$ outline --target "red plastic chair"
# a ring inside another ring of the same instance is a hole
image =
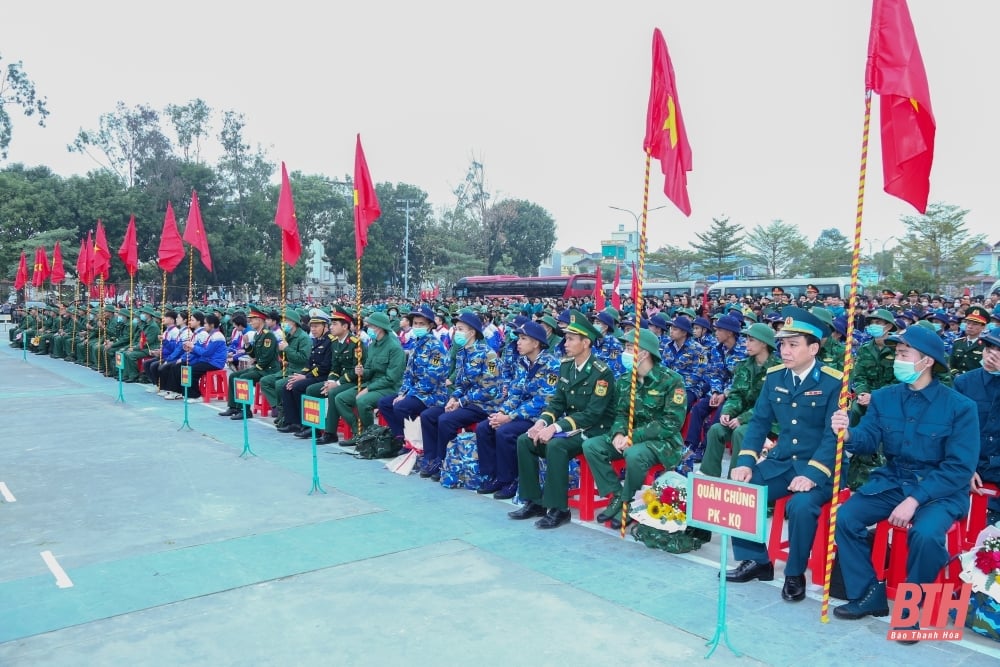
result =
[[[898,585],[906,581],[906,566],[908,554],[907,528],[892,527],[886,519],[877,523],[872,557],[877,579],[886,583],[886,591],[889,599],[893,599]],[[961,562],[955,557],[965,549],[965,519],[960,519],[952,524],[946,535],[947,548],[951,559],[936,579],[936,583],[953,583],[959,586],[962,582],[959,577],[962,569]],[[889,543],[893,547],[889,551]]]
[[[260,389],[260,384],[258,381],[255,385],[254,394],[254,402],[252,408],[252,413],[266,417],[270,415],[271,407],[265,395]]]
[[[226,370],[213,370],[205,373],[199,380],[199,388],[204,402],[208,403],[212,400],[227,400],[228,392],[228,382]]]
[[[978,537],[981,532],[987,525],[987,513],[989,500],[1000,493],[1000,488],[995,484],[987,483],[983,485],[985,490],[992,492],[982,495],[971,493],[970,510],[968,521],[965,532],[966,542],[965,546],[966,550],[971,549],[975,544]]]
[[[828,502],[822,506],[817,525],[817,529],[807,565],[812,575],[812,583],[823,586],[824,580],[827,545],[829,540],[830,520],[832,502]],[[791,495],[778,499],[775,503],[770,529],[768,543],[768,553],[771,561],[787,561],[789,552],[789,540],[783,538],[783,527],[787,503]],[[839,504],[843,504],[851,495],[850,490],[845,488],[840,491],[839,498]]]

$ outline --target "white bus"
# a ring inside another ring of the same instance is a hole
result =
[[[847,301],[850,294],[850,276],[828,278],[820,277],[799,279],[769,278],[723,281],[715,283],[709,287],[709,296],[713,299],[724,297],[734,294],[739,298],[750,296],[756,297],[765,296],[770,298],[775,287],[780,287],[788,294],[793,301],[804,295],[808,284],[815,285],[819,291],[819,297],[839,296]]]
[[[642,290],[644,297],[651,297],[662,298],[665,294],[669,294],[673,297],[683,294],[687,294],[692,297],[701,298],[708,284],[706,281],[691,281],[672,282],[650,281],[644,282]],[[620,295],[631,297],[631,279],[620,281]],[[613,288],[613,283],[607,281],[602,285],[606,294],[610,294]]]

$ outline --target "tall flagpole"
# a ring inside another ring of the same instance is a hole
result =
[[[355,322],[361,323],[362,288],[361,257],[359,253],[356,258],[356,311]],[[358,341],[355,350],[356,365],[361,365],[362,353],[360,330],[359,330]],[[360,434],[362,426],[360,411],[358,411],[358,419],[355,434]],[[361,375],[356,373],[357,392],[360,393],[362,380]]]
[[[862,145],[858,189],[851,272],[851,283],[847,314],[847,327],[845,339],[845,356],[839,400],[839,410],[846,410],[848,406],[849,382],[854,363],[852,351],[859,273],[862,223],[866,176],[871,109],[871,90],[867,90],[865,97],[865,106]],[[821,621],[825,623],[829,622],[828,614],[830,593],[830,580],[833,564],[836,523],[839,505],[840,486],[842,469],[845,431],[840,431],[837,435],[836,454],[833,475],[833,493],[832,497],[821,609]]]

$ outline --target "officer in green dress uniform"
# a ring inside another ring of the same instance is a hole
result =
[[[582,453],[584,439],[605,434],[615,420],[615,379],[610,367],[592,354],[592,346],[600,334],[580,311],[573,310],[564,336],[566,355],[560,366],[560,375],[555,394],[550,399],[540,417],[530,429],[519,437],[517,443],[519,478],[519,495],[526,502],[519,510],[509,513],[510,518],[517,520],[541,517],[535,524],[537,528],[548,529],[555,528],[571,520],[567,501],[569,460]],[[539,460],[546,458],[547,468],[544,491],[539,482]]]
[[[245,351],[255,361],[252,366],[243,370],[234,372],[229,375],[228,400],[227,409],[218,415],[222,417],[229,417],[234,420],[242,419],[245,410],[247,418],[252,418],[253,413],[249,406],[243,407],[236,403],[234,384],[236,379],[247,379],[254,383],[260,381],[266,376],[281,371],[281,363],[278,357],[278,341],[274,333],[269,329],[265,328],[265,322],[267,315],[261,308],[251,305],[248,309],[248,317],[249,325],[255,333],[252,346]]]
[[[340,416],[337,412],[334,403],[335,397],[341,392],[356,388],[357,380],[354,370],[358,362],[357,352],[360,347],[362,366],[367,356],[367,350],[358,336],[352,335],[351,330],[354,320],[352,311],[340,306],[334,306],[330,313],[331,319],[329,331],[331,353],[331,365],[327,379],[323,382],[310,385],[306,390],[307,395],[315,397],[327,397],[328,401],[325,426],[322,437],[318,437],[317,444],[329,444],[337,442],[337,427]],[[302,429],[306,432],[301,438],[311,437],[311,429]],[[357,427],[353,420],[349,425],[353,429]]]
[[[302,314],[294,308],[288,307],[285,311],[281,330],[283,340],[279,338],[278,346],[279,354],[283,355],[282,369],[263,377],[260,382],[260,388],[270,404],[278,409],[279,415],[274,423],[279,426],[284,426],[282,402],[281,401],[282,391],[287,383],[289,377],[307,364],[312,348],[312,342],[308,333],[301,329]]]
[[[158,352],[161,346],[161,313],[148,306],[143,306],[136,311],[138,323],[134,325],[131,345],[124,349],[125,363],[122,378],[123,382],[134,383],[140,380],[139,364],[140,360],[150,357],[159,357]]]
[[[965,336],[957,339],[954,343],[949,361],[950,372],[954,376],[981,367],[984,344],[979,338],[990,319],[990,312],[981,306],[973,306],[967,309],[963,321],[965,325]]]
[[[646,328],[639,331],[638,351],[634,347],[632,337],[620,336],[624,349],[622,361],[626,371],[617,381],[615,420],[608,433],[584,440],[583,450],[594,477],[600,495],[615,494],[611,502],[597,518],[598,523],[610,521],[613,528],[619,528],[623,504],[631,500],[642,484],[648,470],[658,463],[671,470],[680,462],[684,444],[680,431],[686,416],[687,400],[683,377],[676,372],[661,365],[659,338]],[[628,426],[631,398],[632,366],[637,368],[637,383],[634,407],[633,430],[630,437]],[[611,462],[622,459],[626,461],[624,487],[619,481]]]

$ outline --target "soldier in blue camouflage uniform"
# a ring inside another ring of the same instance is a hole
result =
[[[488,416],[488,420],[479,422],[476,431],[480,472],[484,479],[477,493],[484,494],[493,493],[496,499],[510,499],[517,493],[517,438],[532,426],[541,414],[549,397],[554,394],[559,377],[560,359],[548,352],[548,335],[538,323],[526,322],[517,331],[517,345],[519,352],[515,377],[511,384],[505,400],[496,411]]]
[[[705,317],[695,317],[692,323],[692,327],[694,334],[694,339],[700,344],[708,350],[718,344],[718,340],[713,333],[714,329],[711,321]]]
[[[500,357],[500,373],[501,389],[505,397],[509,386],[514,380],[517,373],[519,354],[517,342],[519,338],[518,330],[529,321],[527,317],[517,316],[510,321],[506,328],[504,345]]]
[[[601,336],[595,341],[592,352],[610,367],[616,379],[622,376],[625,370],[620,358],[624,348],[621,343],[615,336],[615,321],[609,313],[603,311],[595,315],[593,322],[595,327]]]
[[[445,384],[449,369],[446,350],[441,340],[431,330],[434,315],[428,306],[421,306],[410,313],[414,345],[403,374],[401,387],[397,395],[381,397],[377,408],[392,432],[397,445],[402,448],[404,444],[404,420],[418,418],[423,411],[430,407],[444,407],[446,400]]]
[[[708,365],[705,349],[693,339],[693,331],[691,320],[682,315],[678,315],[669,325],[668,333],[670,340],[664,349],[663,364],[679,373],[684,378],[687,395],[687,406],[693,406],[701,396],[702,390],[702,378],[708,374]]]
[[[420,417],[423,440],[424,456],[420,476],[439,481],[441,464],[445,456],[448,444],[460,430],[474,423],[483,421],[500,405],[501,391],[499,376],[499,358],[484,340],[483,323],[475,313],[467,312],[459,316],[453,338],[453,348],[457,349],[455,360],[455,369],[450,387],[450,395],[444,407],[429,407],[421,413]]]
[[[660,354],[661,360],[666,360],[667,347],[671,340],[668,334],[670,326],[670,321],[665,314],[661,312],[648,319],[648,329],[653,332],[657,336],[660,341]]]
[[[702,385],[703,396],[690,410],[690,418],[686,435],[686,442],[691,449],[691,459],[685,462],[689,468],[702,459],[705,448],[705,436],[708,429],[721,418],[721,413],[717,408],[722,405],[732,381],[734,369],[738,363],[747,357],[746,343],[739,338],[742,330],[741,321],[731,315],[720,317],[716,324],[716,329],[719,342],[713,347],[707,349],[708,357],[708,371]],[[714,411],[714,417],[709,418],[709,413]]]
[[[948,325],[950,321],[950,317],[946,313],[940,312],[931,312],[927,318],[941,338],[944,345],[945,354],[950,356],[951,354],[954,342],[957,337],[954,332],[948,331]]]

